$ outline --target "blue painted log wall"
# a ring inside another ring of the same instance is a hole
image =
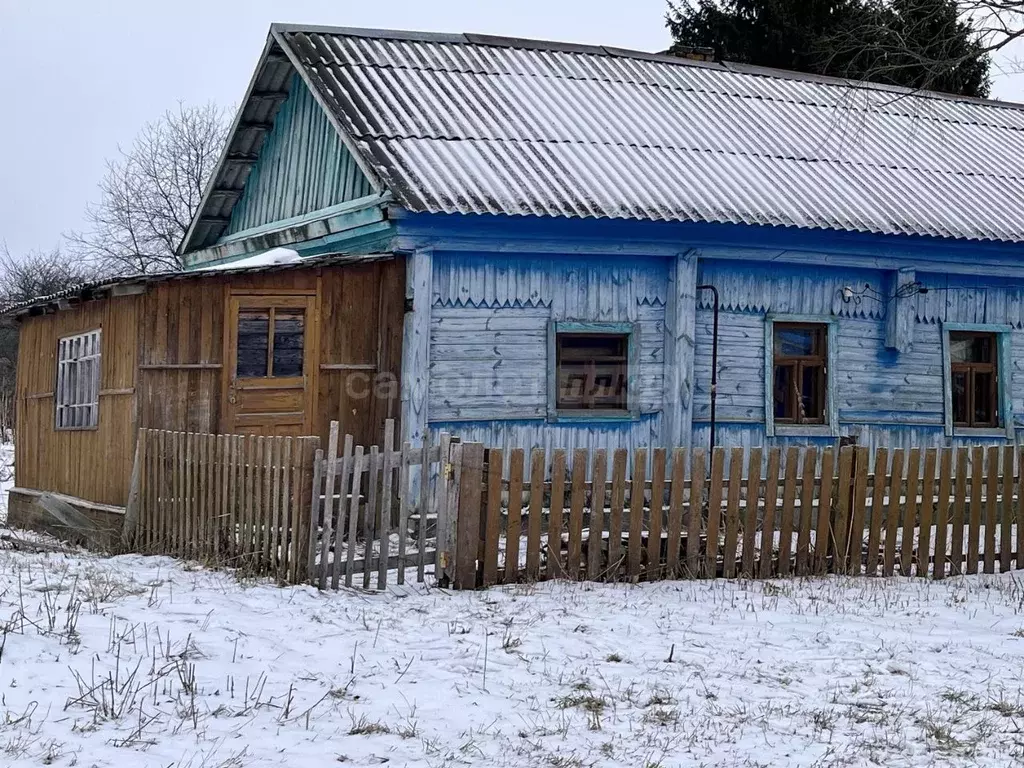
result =
[[[658,445],[661,441],[668,260],[657,258],[623,260],[613,257],[581,259],[568,256],[539,257],[508,254],[433,254],[432,304],[430,314],[428,417],[433,435],[443,430],[492,445],[607,448]],[[575,424],[547,422],[548,328],[550,321],[600,321],[637,323],[639,336],[640,418],[634,421]]]
[[[243,194],[235,205],[225,237],[273,222],[317,211],[371,194],[373,189],[297,72],[291,80],[289,95],[280,108],[247,180]]]

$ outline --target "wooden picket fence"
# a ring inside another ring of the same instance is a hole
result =
[[[556,578],[636,581],[668,578],[763,577],[833,573],[945,577],[950,574],[1003,571],[1024,567],[1024,513],[1015,447],[877,450],[872,456],[865,447],[763,449],[699,449],[615,451],[591,451],[531,450],[527,475],[525,450],[488,449],[476,442],[451,445],[454,481],[450,514],[455,531],[453,582],[460,588]]]
[[[448,455],[450,438],[442,434],[439,446],[426,441],[417,447],[407,442],[396,450],[394,420],[386,421],[382,447],[355,445],[351,434],[340,439],[338,422],[331,423],[327,454],[317,449],[314,469],[308,570],[309,582],[323,589],[338,589],[344,578],[344,586],[383,589],[388,585],[389,573],[396,584],[405,584],[406,570],[414,568],[416,581],[423,582],[429,565],[433,571],[444,552],[437,547],[438,521],[443,529],[446,504],[441,458]]]
[[[313,459],[320,440],[314,437],[271,437],[177,432],[140,429],[126,522],[126,535],[138,551],[199,559],[242,568],[257,575],[272,575],[291,583],[306,579]]]

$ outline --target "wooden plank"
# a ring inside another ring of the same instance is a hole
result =
[[[314,455],[313,478],[311,501],[311,510],[306,552],[306,578],[309,583],[319,587],[320,573],[316,563],[320,530],[319,519],[321,507],[321,486],[322,480],[321,475],[324,464],[324,451],[318,448]]]
[[[355,466],[354,453],[354,439],[351,434],[345,435],[340,468],[336,468],[334,486],[337,490],[337,512],[331,514],[334,519],[333,527],[335,542],[335,551],[333,561],[331,565],[331,588],[337,590],[340,586],[341,572],[343,559],[341,550],[345,540],[347,530],[351,531],[348,517],[351,513],[352,498],[349,492],[352,486],[352,474]],[[354,549],[355,539],[349,537],[348,546],[350,551]],[[331,501],[332,509],[335,502]]]
[[[262,544],[261,539],[263,524],[263,491],[265,471],[265,463],[264,454],[266,439],[264,435],[257,435],[255,439],[255,446],[251,471],[253,475],[250,524],[251,524],[251,556],[250,567],[257,569],[262,561]]]
[[[293,464],[293,452],[295,445],[291,436],[285,436],[281,447],[280,462],[280,494],[275,487],[276,511],[273,522],[271,542],[271,558],[279,579],[283,578],[285,569],[287,565],[287,549],[288,533],[291,529],[290,501],[291,479]]]
[[[1016,453],[1017,467],[1016,498],[1017,502],[1016,511],[1016,557],[1015,564],[1017,569],[1024,569],[1024,449],[1019,449]]]
[[[586,495],[586,474],[589,461],[589,455],[586,449],[575,449],[573,456],[572,475],[570,497],[570,511],[568,529],[567,565],[566,570],[568,578],[575,580],[580,578],[582,551],[582,537],[585,499]]]
[[[362,506],[363,476],[367,463],[367,457],[363,446],[357,445],[354,450],[352,462],[352,480],[348,508],[348,534],[346,558],[345,583],[346,587],[352,587],[355,570],[358,524]]]
[[[704,563],[701,575],[705,578],[713,578],[717,577],[718,543],[721,515],[721,508],[723,496],[723,481],[725,458],[725,451],[723,447],[717,445],[712,452],[711,474],[708,499],[707,522]]]
[[[264,442],[262,455],[262,503],[258,506],[260,522],[258,526],[261,536],[259,550],[264,570],[271,572],[274,568],[271,549],[272,529],[277,511],[275,507],[279,497],[280,485],[280,477],[279,470],[281,443],[281,437],[267,437]]]
[[[759,502],[761,490],[762,462],[762,447],[752,447],[749,452],[748,463],[747,496],[745,515],[742,527],[742,558],[741,575],[745,578],[753,578],[755,573],[754,556],[756,545],[756,537],[758,521]]]
[[[952,480],[952,470],[953,452],[951,448],[944,448],[940,450],[939,461],[939,477],[935,519],[935,553],[932,573],[933,579],[940,580],[945,578],[947,559],[946,555],[948,540],[949,509]]]
[[[881,447],[876,450],[874,466],[872,492],[872,503],[868,528],[868,539],[865,566],[865,574],[869,576],[876,576],[880,559],[879,555],[882,520],[884,513],[884,504],[888,463],[888,448]]]
[[[986,453],[985,497],[984,508],[985,513],[984,556],[984,573],[989,574],[995,573],[995,562],[997,539],[996,534],[998,523],[999,454],[999,446],[988,446]]]
[[[604,511],[607,489],[607,454],[605,449],[599,449],[595,452],[593,465],[590,522],[588,530],[587,575],[588,580],[598,580],[602,570],[602,548],[604,524]]]
[[[729,484],[725,514],[725,533],[723,555],[723,578],[735,578],[740,514],[740,499],[742,486],[743,465],[746,451],[741,447],[735,447],[731,449],[729,476]]]
[[[195,554],[193,550],[194,534],[194,503],[196,472],[195,440],[196,434],[187,432],[182,434],[184,443],[183,449],[184,453],[183,475],[182,524],[183,537],[181,551],[183,557],[191,557]]]
[[[848,556],[847,546],[852,497],[853,467],[855,452],[853,446],[844,446],[840,450],[838,478],[836,487],[837,501],[837,513],[832,527],[833,547],[833,573],[846,573],[848,565]]]
[[[481,443],[462,443],[457,541],[454,588],[459,589],[474,589],[477,584],[477,555],[479,547],[480,535],[484,448]]]
[[[418,542],[417,565],[417,582],[421,583],[425,580],[426,536],[430,498],[431,477],[429,432],[424,434],[421,445],[421,450],[419,480],[419,500],[418,507],[419,523],[417,533]],[[437,486],[440,493],[445,466],[448,459],[447,453],[441,453],[439,457],[437,470],[438,476]],[[435,537],[439,535],[441,530],[439,519],[435,519]],[[438,552],[442,551],[441,542],[436,540],[436,548]],[[447,444],[443,449],[447,452]]]
[[[790,572],[790,565],[794,524],[794,515],[797,484],[797,476],[800,465],[800,449],[796,447],[789,447],[786,452],[785,481],[784,479],[782,509],[779,524],[778,571],[780,576],[788,576]]]
[[[821,575],[828,572],[828,559],[831,531],[833,496],[833,490],[835,486],[835,456],[833,448],[829,447],[822,452],[818,513],[815,534],[814,573]]]
[[[608,542],[608,564],[605,577],[612,580],[616,578],[622,566],[623,557],[621,552],[623,525],[623,516],[626,486],[627,453],[625,449],[616,449],[613,454],[613,461],[611,499],[608,526],[609,533]]]
[[[982,507],[984,448],[976,445],[972,452],[970,507],[969,524],[967,534],[968,539],[966,573],[975,575],[978,571],[981,527],[982,523]]]
[[[176,440],[175,445],[175,454],[176,458],[175,467],[176,486],[175,491],[175,549],[176,555],[183,558],[186,554],[186,506],[185,501],[187,492],[186,477],[186,467],[187,437],[186,433],[180,431],[175,433]]]
[[[554,451],[552,463],[551,498],[547,542],[547,559],[545,571],[545,577],[549,579],[564,577],[566,573],[561,554],[563,519],[565,504],[566,463],[567,457],[566,450],[561,448]]]
[[[318,585],[321,590],[326,589],[328,576],[332,570],[329,557],[334,526],[335,504],[334,499],[337,468],[337,456],[339,436],[339,422],[331,421],[329,431],[326,472],[324,481],[323,518],[321,530],[319,579]],[[342,536],[337,534],[334,552],[335,561],[339,558]],[[319,497],[320,490],[318,486],[314,491],[314,498]]]
[[[665,448],[656,448],[653,453],[652,477],[651,482],[650,517],[646,551],[646,580],[657,580],[661,578],[663,573],[661,552],[664,511],[664,498],[665,488],[667,452]]]
[[[634,459],[632,475],[630,479],[629,518],[629,536],[627,542],[627,565],[628,577],[631,582],[638,582],[641,571],[641,556],[643,548],[643,532],[647,461],[647,448],[637,448],[634,452]]]
[[[817,467],[817,448],[809,445],[805,450],[802,471],[800,497],[800,508],[796,555],[796,575],[805,576],[810,573],[810,536],[812,525]]]
[[[764,487],[764,514],[762,528],[758,573],[761,578],[771,578],[772,570],[774,551],[774,535],[776,512],[778,504],[778,489],[781,460],[781,450],[777,447],[772,447],[769,451],[769,455]]]
[[[367,501],[363,517],[364,556],[363,561],[363,589],[368,590],[371,584],[373,549],[380,498],[381,464],[380,450],[378,446],[370,446],[367,477]]]
[[[226,448],[227,443],[225,435],[219,434],[214,436],[215,442],[215,500],[212,523],[213,527],[213,549],[215,557],[219,560],[223,553],[224,531],[227,503],[227,484],[228,480],[227,469],[229,455]]]
[[[1013,556],[1013,491],[1014,469],[1014,450],[1013,446],[1006,445],[1002,453],[1002,498],[1000,520],[1000,572],[1006,572],[1010,570]]]
[[[525,459],[524,448],[514,448],[510,455],[510,462],[508,500],[508,512],[506,524],[506,545],[504,569],[504,583],[512,583],[518,580],[519,574],[519,560],[522,514],[522,495],[524,479],[524,465]]]
[[[916,576],[927,577],[931,554],[932,531],[935,496],[935,476],[937,457],[937,449],[930,448],[925,451],[924,468],[921,485],[921,495],[922,499],[919,511],[919,527],[916,563],[917,567]]]
[[[531,452],[531,464],[529,510],[529,516],[527,530],[526,567],[526,577],[528,581],[535,582],[540,578],[540,554],[546,465],[544,448],[534,448]]]
[[[245,532],[242,551],[247,567],[253,567],[256,548],[256,490],[259,486],[257,440],[256,436],[248,436],[246,448],[245,518]]]
[[[956,456],[957,463],[955,487],[951,520],[951,549],[949,558],[951,575],[958,575],[964,573],[964,532],[966,515],[965,506],[967,498],[967,493],[969,470],[969,451],[967,447],[959,447]]]
[[[892,452],[892,465],[890,470],[889,501],[886,515],[885,536],[885,544],[883,554],[882,576],[889,577],[893,575],[895,566],[895,557],[900,516],[902,489],[902,479],[905,456],[905,449],[897,449]]]
[[[689,504],[689,516],[687,520],[687,532],[686,569],[688,578],[698,578],[701,572],[702,560],[700,553],[701,533],[704,528],[704,489],[706,484],[707,470],[707,456],[704,448],[698,448],[692,452],[690,464],[691,470]]]
[[[669,509],[667,528],[666,563],[666,577],[670,579],[678,578],[681,574],[680,557],[680,552],[682,544],[682,526],[684,510],[686,451],[682,448],[676,448],[672,454],[672,464]]]
[[[854,459],[855,473],[853,483],[853,491],[850,532],[847,546],[848,556],[848,572],[854,575],[860,575],[863,561],[863,549],[864,533],[867,498],[867,485],[869,469],[869,453],[867,447],[859,446],[855,448]]]
[[[411,442],[405,441],[402,446],[401,454],[399,486],[398,561],[398,571],[397,582],[400,586],[405,584],[405,570],[407,566],[407,549],[409,529],[411,482],[410,461],[412,453]]]
[[[498,582],[498,564],[499,542],[501,535],[502,494],[503,482],[504,454],[501,448],[493,448],[488,450],[487,495],[487,503],[485,513],[483,559],[482,571],[484,587],[492,586]]]
[[[453,469],[450,460],[452,447],[455,441],[449,433],[441,432],[439,436],[439,460],[437,472],[434,473],[435,481],[434,493],[425,493],[429,508],[436,516],[436,549],[434,571],[435,581],[439,583],[446,578],[450,578],[450,574],[446,574],[445,565],[451,554],[450,546],[455,545],[447,537],[453,531],[448,519],[456,507],[458,489],[454,482]],[[418,570],[418,581],[423,579]],[[425,452],[424,457],[430,456]]]
[[[393,457],[395,440],[395,419],[386,419],[385,424],[380,509],[377,536],[379,543],[379,562],[377,576],[377,590],[385,590],[387,583],[388,562],[390,546],[391,524],[395,465]]]

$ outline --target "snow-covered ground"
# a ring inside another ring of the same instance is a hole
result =
[[[553,583],[459,594],[417,586],[378,595],[246,583],[164,558],[116,557],[0,550],[0,765],[233,767],[349,765],[482,766],[867,765],[1008,765],[1024,756],[1024,590],[1012,574],[944,581],[859,579],[766,582],[665,582],[642,586]]]

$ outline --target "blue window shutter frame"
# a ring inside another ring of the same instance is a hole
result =
[[[941,340],[942,344],[944,404],[944,424],[946,436],[953,436],[954,430],[952,408],[951,361],[949,345],[950,332],[961,331],[997,334],[997,351],[1000,418],[1007,438],[1011,440],[1015,439],[1015,426],[1012,402],[1012,326],[1004,324],[964,323],[945,322],[942,326]]]
[[[548,422],[566,421],[581,422],[634,421],[640,420],[639,363],[640,348],[639,335],[639,324],[630,322],[574,322],[553,320],[548,322],[547,356],[547,378]],[[558,333],[626,334],[628,338],[627,389],[627,413],[602,414],[598,412],[560,413],[557,408],[557,360],[556,339]]]

